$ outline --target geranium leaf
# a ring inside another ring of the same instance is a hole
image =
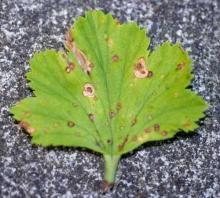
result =
[[[36,53],[30,62],[31,69],[27,76],[35,96],[24,99],[11,109],[15,119],[20,121],[20,126],[26,130],[32,137],[32,142],[44,146],[63,146],[84,147],[102,153],[106,162],[105,171],[106,190],[114,182],[116,169],[121,155],[131,151],[146,142],[171,138],[180,130],[187,132],[192,131],[199,126],[195,123],[202,117],[208,105],[198,96],[186,87],[190,86],[192,65],[189,56],[178,44],[171,44],[167,42],[158,47],[151,53],[147,50],[150,42],[145,30],[138,27],[136,23],[121,24],[109,14],[105,15],[102,11],[88,11],[85,16],[77,19],[74,26],[66,35],[65,50],[61,51],[48,50]]]

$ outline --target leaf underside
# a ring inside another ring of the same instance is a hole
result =
[[[27,78],[35,96],[24,99],[11,109],[15,119],[20,121],[20,126],[26,129],[31,134],[33,143],[43,145],[85,147],[104,154],[115,155],[121,155],[134,149],[146,142],[171,138],[180,130],[189,132],[198,127],[196,121],[203,117],[207,104],[191,90],[187,89],[192,78],[191,72],[192,64],[188,54],[177,44],[171,44],[167,42],[159,46],[152,52],[148,52],[149,39],[146,35],[146,31],[138,27],[136,23],[121,24],[109,14],[106,15],[100,11],[88,11],[84,17],[79,17],[66,37],[65,51],[57,51],[49,49],[43,52],[37,52],[30,62],[31,70],[27,74]]]

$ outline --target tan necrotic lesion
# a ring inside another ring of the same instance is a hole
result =
[[[141,58],[140,58],[134,66],[134,74],[136,78],[140,78],[141,79],[149,77],[152,77],[153,76],[153,72],[148,70],[144,59],[143,57]]]
[[[94,66],[88,59],[84,53],[79,49],[77,48],[76,43],[74,40],[72,35],[71,32],[67,32],[65,38],[66,36],[66,40],[64,44],[66,48],[67,49],[71,51],[75,56],[78,61],[78,62],[80,66],[85,72],[85,73],[89,74],[91,73]]]
[[[95,90],[93,86],[94,85],[89,84],[91,83],[86,83],[84,86],[83,91],[83,95],[87,97],[94,98],[95,96]]]

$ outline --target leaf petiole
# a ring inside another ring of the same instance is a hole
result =
[[[120,158],[122,157],[117,155],[116,156],[112,156],[110,155],[104,154],[105,167],[104,180],[104,189],[102,190],[107,191],[108,191],[110,187],[111,188],[114,184],[115,180],[116,172]]]

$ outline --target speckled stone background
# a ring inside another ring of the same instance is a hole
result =
[[[168,0],[164,1],[152,0],[108,0],[98,1],[80,0],[76,1],[70,0],[0,0],[0,123],[0,198],[50,197],[54,198],[89,197],[150,197],[154,198],[161,197],[191,197],[196,198],[209,197],[220,198],[220,65],[220,2],[216,0]],[[117,175],[117,181],[113,191],[105,195],[100,194],[100,181],[103,175],[103,160],[100,156],[87,151],[61,148],[47,149],[31,145],[28,135],[20,131],[8,112],[9,107],[21,99],[31,94],[24,76],[29,68],[28,61],[36,50],[42,50],[48,47],[58,49],[63,47],[62,42],[64,38],[64,34],[73,23],[76,17],[82,14],[90,8],[97,8],[111,13],[123,22],[135,20],[143,27],[148,27],[148,34],[151,38],[151,48],[153,49],[159,44],[167,40],[174,42],[180,42],[190,53],[194,61],[194,73],[195,77],[192,83],[192,88],[210,104],[206,119],[201,122],[201,127],[192,135],[179,134],[175,139],[164,142],[147,144],[135,152],[124,157],[121,161]]]

